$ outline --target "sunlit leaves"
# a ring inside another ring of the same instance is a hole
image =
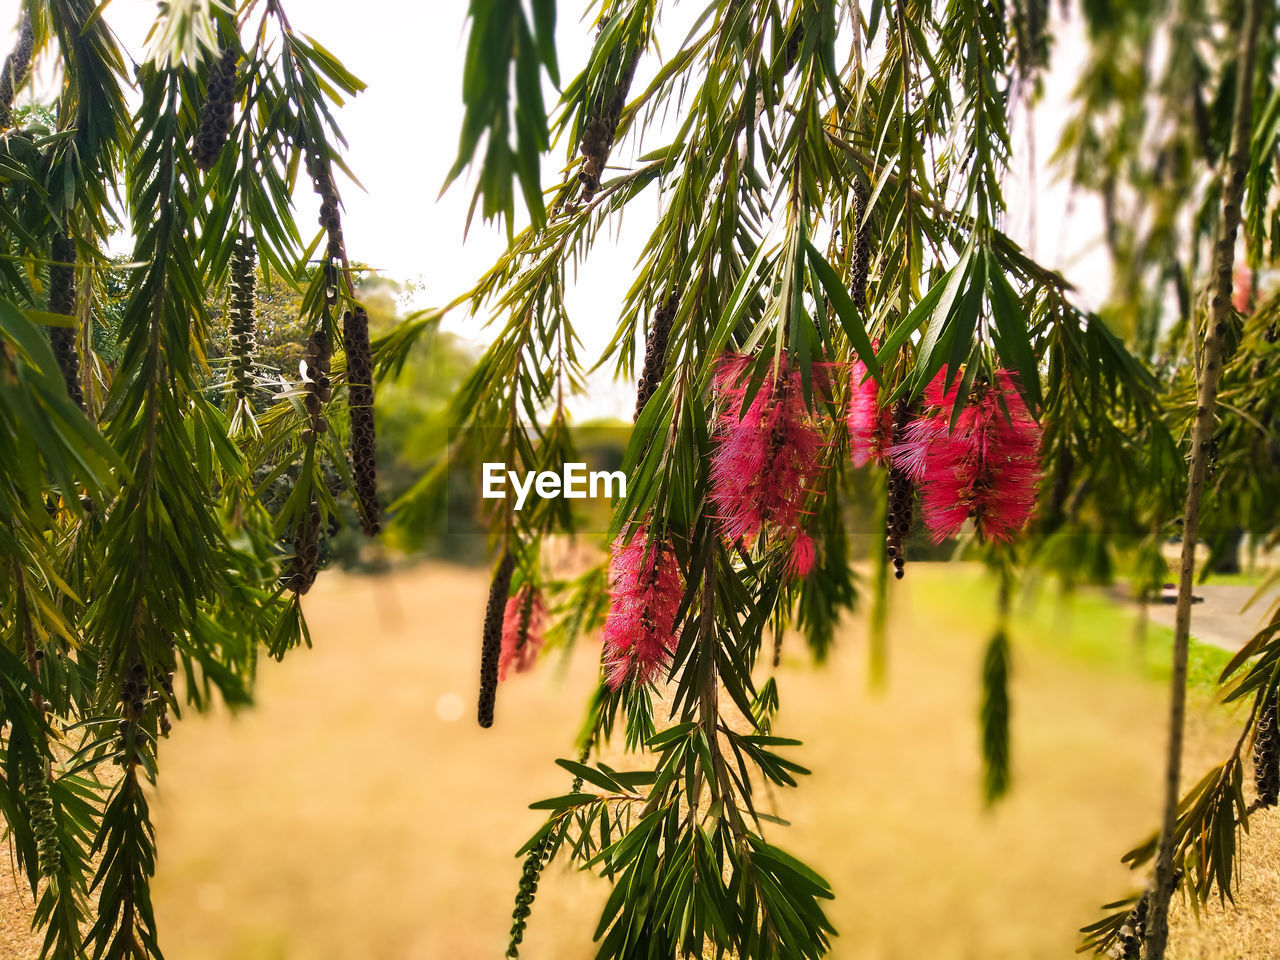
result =
[[[530,0],[529,10],[522,0],[471,0],[469,11],[470,27],[463,81],[463,98],[466,108],[457,160],[446,181],[446,186],[458,177],[472,162],[483,139],[485,143],[477,171],[477,184],[468,221],[479,204],[485,221],[502,216],[511,234],[515,217],[514,184],[518,180],[529,216],[537,226],[546,220],[540,177],[540,156],[548,147],[547,119],[542,94],[543,70],[554,83],[558,78],[554,38],[556,15],[556,0]]]

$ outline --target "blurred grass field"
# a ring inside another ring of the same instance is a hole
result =
[[[566,775],[552,761],[567,754],[597,668],[595,642],[582,642],[562,675],[553,662],[503,685],[494,729],[479,731],[473,719],[480,625],[488,585],[483,571],[431,564],[379,577],[325,576],[306,602],[316,648],[262,666],[258,706],[242,714],[184,718],[167,744],[153,810],[161,853],[154,898],[166,954],[179,960],[467,960],[502,956],[520,862],[511,855],[539,822],[528,802],[563,792]],[[954,565],[913,564],[893,591],[888,682],[879,695],[868,691],[864,618],[851,618],[827,667],[814,668],[799,637],[787,637],[779,677],[782,704],[776,731],[806,741],[791,754],[814,772],[795,790],[775,795],[776,808],[793,826],[770,828],[770,840],[807,859],[832,883],[835,960],[1058,958],[1072,956],[1078,927],[1140,882],[1118,859],[1157,825],[1169,633],[1152,625],[1141,650],[1135,644],[1132,614],[1098,592],[1020,602],[1014,628],[1014,789],[994,811],[981,805],[976,714],[982,646],[990,627],[993,589],[978,570]],[[1213,911],[1203,926],[1179,916],[1173,957],[1214,959],[1280,957],[1274,910],[1280,899],[1280,827],[1275,812],[1259,816],[1245,846],[1239,910]],[[606,885],[556,863],[541,884],[522,956],[530,960],[586,960]],[[1212,681],[1228,654],[1196,645],[1187,767],[1188,779],[1222,756],[1234,740],[1236,715],[1211,701]],[[36,944],[25,931],[30,905],[7,873],[0,885],[0,955],[34,957]]]

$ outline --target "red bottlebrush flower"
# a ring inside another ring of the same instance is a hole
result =
[[[615,692],[626,682],[648,683],[659,679],[669,666],[676,646],[675,620],[684,591],[682,578],[669,546],[664,543],[650,543],[644,531],[637,531],[628,543],[624,534],[613,543],[610,565],[611,604],[602,632],[606,684]]]
[[[1034,509],[1039,473],[1040,426],[1031,418],[1009,372],[999,370],[996,385],[980,388],[952,426],[951,419],[957,387],[946,388],[940,375],[923,393],[932,412],[907,426],[903,441],[892,448],[893,462],[920,485],[923,518],[936,543],[958,532],[966,519],[972,519],[980,539],[1010,540],[1026,523]]]
[[[1233,282],[1232,305],[1236,311],[1243,314],[1249,312],[1253,298],[1253,274],[1246,266],[1237,266],[1234,272]]]
[[[546,616],[546,610],[541,591],[530,584],[525,584],[516,594],[507,601],[504,613],[498,671],[499,680],[504,682],[512,668],[517,673],[526,672],[532,668],[543,645]]]
[[[812,570],[815,560],[815,550],[814,543],[811,537],[801,531],[796,537],[792,544],[788,564],[788,572],[793,576],[800,578],[807,577]]]
[[[860,359],[854,361],[851,368],[850,395],[847,423],[850,437],[852,462],[855,467],[861,467],[871,462],[885,465],[889,459],[889,449],[893,441],[893,418],[891,406],[878,403],[878,382],[868,375],[868,369]]]
[[[724,357],[715,373],[720,405],[713,431],[716,449],[710,467],[710,499],[726,540],[733,543],[754,538],[766,522],[775,526],[792,541],[801,533],[806,495],[820,472],[820,454],[825,443],[805,403],[800,372],[789,372],[784,362],[777,376],[768,373],[744,410],[744,405],[752,385],[747,374],[750,358],[739,356]]]

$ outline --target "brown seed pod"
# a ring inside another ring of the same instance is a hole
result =
[[[478,706],[478,723],[484,729],[493,725],[503,620],[515,563],[515,556],[509,551],[504,553],[494,574],[487,602],[482,637],[481,667]]]
[[[1119,931],[1117,939],[1118,955],[1123,960],[1140,960],[1142,943],[1145,930],[1145,924],[1147,913],[1148,894],[1144,894],[1126,917]]]
[[[1262,807],[1274,807],[1280,800],[1280,706],[1276,692],[1272,692],[1263,705],[1256,723],[1254,743],[1254,778],[1259,802]]]
[[[911,530],[914,504],[914,483],[906,472],[891,466],[888,475],[888,508],[886,516],[886,554],[893,564],[896,578],[901,579],[905,574],[904,542]],[[905,399],[899,399],[894,406],[893,439],[895,443],[901,442],[903,432],[910,419],[909,405]]]
[[[318,568],[318,540],[320,528],[320,512],[318,503],[313,500],[304,516],[295,523],[293,534],[294,556],[287,567],[283,577],[286,588],[299,595],[307,593],[315,581]]]
[[[34,30],[29,15],[24,11],[21,22],[17,42],[13,50],[5,59],[0,74],[0,128],[11,127],[12,117],[12,107],[17,91],[27,78],[34,49]]]
[[[851,295],[855,305],[859,310],[865,312],[867,305],[866,293],[870,256],[869,220],[868,215],[869,191],[861,179],[855,179],[853,185],[853,207],[852,212],[855,230],[855,241],[851,264]]]
[[[600,186],[600,174],[604,171],[640,56],[643,51],[643,45],[637,45],[621,66],[617,79],[597,114],[586,124],[579,145],[579,150],[584,159],[582,172],[578,175],[582,186],[582,200],[589,203]]]
[[[655,314],[647,337],[642,372],[638,386],[635,416],[637,420],[661,380],[665,367],[666,355],[672,323],[679,307],[679,294],[673,291],[665,297]]]
[[[315,151],[308,151],[306,155],[307,170],[312,178],[314,189],[321,201],[318,223],[328,232],[326,251],[331,262],[341,259],[341,253],[344,248],[339,201],[337,191],[332,179],[331,169],[327,157]]]
[[[380,506],[377,495],[374,399],[372,380],[372,363],[367,314],[363,307],[357,306],[343,315],[343,336],[347,362],[348,403],[352,437],[351,458],[363,529],[368,536],[376,536],[380,527]]]
[[[325,433],[328,427],[322,416],[323,397],[330,389],[329,373],[332,350],[326,326],[322,323],[309,337],[303,355],[307,378],[304,384],[303,404],[310,418],[310,426],[313,436]]]
[[[86,408],[80,380],[79,360],[76,345],[75,313],[76,309],[75,276],[76,246],[65,231],[54,235],[51,247],[51,263],[49,277],[49,311],[73,318],[71,327],[50,327],[51,345],[70,397],[82,410]]]
[[[217,161],[228,138],[232,119],[239,53],[232,49],[224,49],[219,58],[211,67],[192,156],[198,167],[205,171],[210,170]]]

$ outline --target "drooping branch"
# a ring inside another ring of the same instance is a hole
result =
[[[1149,911],[1144,951],[1145,960],[1163,960],[1168,940],[1168,911],[1174,888],[1174,831],[1177,818],[1185,719],[1191,604],[1202,495],[1216,419],[1215,409],[1230,315],[1236,240],[1249,164],[1253,118],[1252,101],[1262,0],[1247,0],[1238,40],[1236,88],[1230,148],[1221,173],[1221,204],[1212,263],[1208,316],[1197,374],[1197,406],[1192,431],[1188,485],[1183,520],[1178,596],[1176,607],[1172,683],[1164,791],[1164,810],[1156,866],[1155,885]]]

